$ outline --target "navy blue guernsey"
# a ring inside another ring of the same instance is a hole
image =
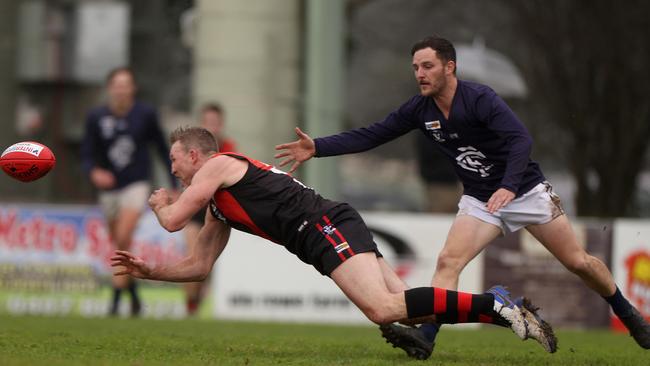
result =
[[[318,219],[329,210],[342,204],[326,199],[288,174],[269,165],[239,154],[231,153],[221,153],[213,156],[227,155],[248,162],[248,168],[241,180],[229,187],[220,189],[215,192],[210,204],[210,210],[213,216],[238,230],[262,237],[284,246],[291,252],[307,263],[308,248],[303,248],[303,234],[313,226],[313,221]]]
[[[367,127],[355,129],[338,134],[315,139],[316,157],[331,156],[366,151],[401,136],[414,129],[420,129],[452,162],[456,172],[464,186],[464,193],[486,202],[497,189],[505,188],[520,196],[545,179],[538,164],[530,159],[532,140],[526,128],[501,98],[489,87],[476,83],[458,80],[458,85],[447,120],[432,98],[419,95],[413,97],[382,120]]]
[[[161,130],[156,112],[151,108],[141,103],[136,102],[126,116],[122,118],[114,116],[107,106],[98,107],[90,111],[87,117],[85,127],[85,134],[81,149],[81,155],[84,171],[88,174],[95,167],[107,169],[115,175],[117,185],[112,189],[120,189],[134,182],[149,180],[151,175],[151,160],[148,148],[152,142],[170,172],[171,164],[168,153],[168,146]],[[175,178],[170,174],[171,183],[175,188],[177,183]]]

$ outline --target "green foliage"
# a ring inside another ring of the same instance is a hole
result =
[[[425,362],[409,359],[404,353],[385,344],[376,327],[327,325],[235,322],[188,320],[154,320],[16,317],[0,316],[0,365],[7,365],[282,365],[393,365],[397,364],[430,365],[557,365],[561,364],[582,365],[640,365],[647,362],[648,353],[637,346],[630,337],[605,331],[559,331],[560,349],[555,355],[546,354],[532,339],[522,343],[508,330],[491,327],[485,327],[479,330],[456,330],[449,326],[440,334],[433,356]]]

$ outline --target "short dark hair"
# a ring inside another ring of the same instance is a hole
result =
[[[205,155],[218,152],[218,144],[212,134],[207,130],[201,127],[194,127],[187,126],[183,127],[179,127],[172,132],[170,136],[170,144],[174,144],[176,142],[180,142],[186,152],[193,148],[199,150]]]
[[[118,73],[123,73],[121,72],[127,73],[130,75],[134,83],[135,83],[135,76],[131,68],[130,68],[126,66],[122,66],[111,69],[107,75],[105,80],[107,85],[110,84],[113,79]]]
[[[215,102],[211,102],[203,105],[202,109],[201,107],[201,112],[202,114],[206,112],[214,112],[223,115],[224,111],[223,107],[219,103]]]
[[[437,56],[444,62],[452,61],[456,63],[456,53],[455,49],[453,45],[449,40],[433,35],[434,36],[429,36],[417,42],[412,46],[411,51],[411,57],[418,51],[426,48],[430,48],[436,51]]]

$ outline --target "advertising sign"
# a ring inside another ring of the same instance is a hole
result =
[[[312,322],[351,322],[368,323],[367,319],[345,296],[332,280],[319,274],[314,268],[304,263],[280,246],[260,238],[239,232],[233,231],[227,247],[217,263],[212,283],[215,296],[214,313],[218,318]],[[436,257],[443,245],[454,216],[387,213],[361,213],[386,260],[411,287],[429,286],[436,262]],[[460,281],[462,291],[482,292],[482,257],[478,256],[463,273]]]
[[[0,312],[20,314],[78,314],[86,316],[104,316],[107,312],[108,301],[111,294],[109,259],[113,251],[101,212],[96,206],[22,205],[12,205],[2,204],[0,208]],[[185,246],[180,233],[169,234],[160,227],[154,215],[149,211],[141,220],[136,230],[132,248],[135,253],[154,262],[165,262],[175,260],[184,255]],[[178,285],[171,286],[150,281],[141,281],[145,316],[183,316],[185,311],[182,292]],[[127,313],[128,296],[124,296],[122,313]]]

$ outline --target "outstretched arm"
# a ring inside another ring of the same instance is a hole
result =
[[[206,223],[199,233],[197,242],[189,256],[177,262],[154,266],[145,262],[142,258],[138,257],[127,251],[116,251],[111,260],[111,267],[124,267],[115,275],[123,275],[127,274],[138,278],[174,282],[191,282],[204,280],[210,272],[214,263],[221,254],[227,243],[230,233],[230,227],[224,223],[215,219],[210,215],[206,215]]]
[[[417,103],[421,103],[420,99],[414,97],[390,114],[386,118],[367,127],[359,128],[324,137],[312,139],[298,128],[294,129],[299,139],[290,143],[277,145],[275,149],[284,151],[276,154],[274,158],[286,158],[278,165],[282,167],[289,163],[293,162],[289,172],[295,171],[301,163],[315,156],[320,157],[341,155],[366,151],[405,134],[418,126],[419,117],[414,111],[422,107]]]

